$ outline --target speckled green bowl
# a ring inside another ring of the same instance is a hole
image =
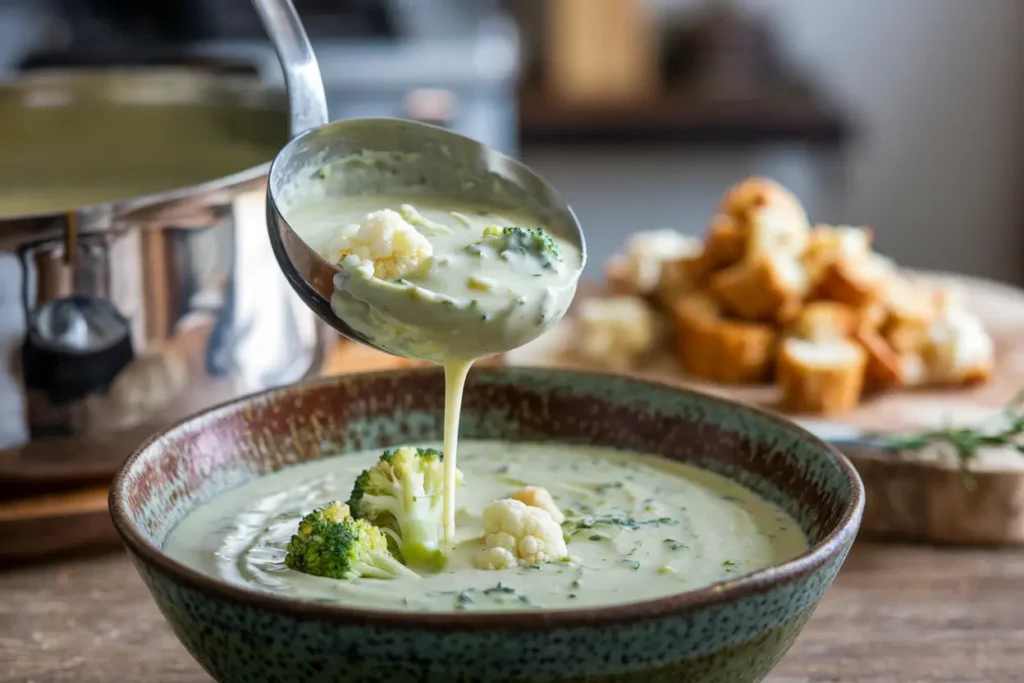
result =
[[[333,604],[306,602],[244,590],[199,573],[164,556],[159,549],[171,528],[194,508],[225,491],[268,472],[342,451],[442,437],[443,379],[439,370],[422,369],[344,376],[260,394],[210,410],[152,438],[126,461],[111,490],[111,511],[116,526],[162,613],[193,657],[218,681],[234,683],[433,681],[444,683],[480,681],[737,682],[760,680],[786,652],[844,561],[860,522],[865,497],[857,473],[838,452],[792,424],[730,402],[666,386],[611,376],[526,368],[474,371],[466,388],[462,437],[585,443],[658,453],[725,474],[776,502],[795,516],[811,540],[812,550],[790,562],[703,589],[653,601],[604,608],[506,614],[414,614],[353,609]]]

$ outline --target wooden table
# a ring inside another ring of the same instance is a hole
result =
[[[960,550],[862,542],[857,543],[840,575],[794,647],[770,678],[770,683],[869,682],[913,683],[917,681],[1021,681],[1024,677],[1024,600],[1020,599],[1024,576],[1024,551]],[[175,640],[131,566],[120,553],[0,573],[0,683],[54,682],[99,683],[150,681],[157,683],[209,683],[210,679]]]

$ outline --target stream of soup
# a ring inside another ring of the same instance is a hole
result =
[[[467,440],[462,445],[460,467],[466,479],[457,514],[456,544],[443,571],[414,580],[334,580],[295,572],[284,565],[285,549],[302,515],[330,500],[347,500],[357,475],[376,461],[380,451],[356,452],[284,469],[224,494],[190,514],[170,534],[163,551],[187,565],[234,584],[290,597],[370,608],[430,612],[560,609],[638,602],[700,588],[795,558],[807,549],[807,539],[791,516],[738,484],[716,474],[654,456],[583,446]],[[491,501],[505,497],[524,484],[545,486],[568,518],[562,528],[569,540],[570,560],[486,572],[474,567],[472,559],[481,547],[481,511]]]
[[[455,538],[455,482],[459,420],[464,382],[475,359],[514,349],[540,336],[563,317],[572,300],[583,263],[582,252],[562,236],[551,233],[559,258],[546,260],[528,251],[496,248],[484,232],[516,226],[529,229],[544,228],[541,221],[529,214],[495,207],[435,200],[417,196],[331,196],[298,203],[286,213],[290,225],[311,248],[342,269],[331,304],[335,313],[368,339],[397,355],[443,364],[446,381],[444,451],[445,460],[444,537],[450,544]],[[381,255],[389,252],[384,240],[394,240],[392,226],[413,226],[429,243],[432,253],[419,267],[399,274],[395,259],[382,258],[370,272],[344,257],[354,235],[384,209],[400,214],[366,248]]]

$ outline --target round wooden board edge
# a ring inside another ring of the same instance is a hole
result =
[[[1024,543],[1024,471],[971,471],[966,473],[956,468],[932,462],[922,462],[891,455],[841,449],[861,476],[866,494],[866,504],[860,532],[866,537],[881,539],[915,540],[943,544],[974,545],[1015,545]]]

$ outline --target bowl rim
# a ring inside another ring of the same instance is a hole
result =
[[[672,594],[650,600],[584,608],[487,612],[415,612],[347,606],[341,604],[303,600],[244,588],[212,576],[166,556],[160,547],[146,539],[128,516],[124,490],[126,476],[143,454],[163,439],[168,439],[195,421],[216,419],[220,414],[235,413],[253,401],[273,402],[326,385],[342,385],[351,377],[369,378],[443,374],[441,367],[419,367],[346,374],[307,380],[238,397],[190,415],[148,437],[120,466],[111,486],[108,504],[112,521],[126,548],[166,577],[206,596],[286,615],[296,619],[334,622],[340,625],[448,631],[500,630],[511,631],[532,631],[629,623],[673,616],[690,609],[712,607],[747,596],[756,595],[811,574],[844,551],[858,531],[865,504],[864,485],[852,464],[838,449],[792,421],[764,409],[665,382],[610,373],[522,365],[513,368],[499,367],[474,368],[470,375],[499,375],[534,371],[571,377],[588,376],[675,391],[733,410],[747,411],[776,424],[832,456],[845,476],[852,496],[838,523],[825,538],[792,559],[730,580],[720,581],[696,590]]]

